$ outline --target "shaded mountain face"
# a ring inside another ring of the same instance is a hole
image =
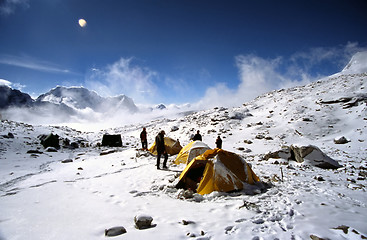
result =
[[[18,90],[16,90],[4,85],[0,85],[0,109],[5,109],[9,107],[28,107],[32,105],[34,101],[29,95]]]

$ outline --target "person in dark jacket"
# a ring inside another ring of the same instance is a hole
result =
[[[147,145],[148,145],[147,140],[147,134],[145,126],[140,134],[140,137],[142,145],[142,149],[144,150],[148,150]]]
[[[163,168],[167,168],[166,164],[167,164],[168,155],[165,149],[164,138],[165,133],[163,129],[162,131],[159,132],[155,139],[156,144],[157,156],[157,169],[160,169],[160,160],[162,153],[164,156]]]
[[[196,140],[201,141],[202,141],[202,137],[199,130],[196,131],[198,132],[194,135],[193,140],[194,141],[198,141]]]
[[[222,138],[221,140],[220,136],[218,136],[215,143],[216,143],[216,148],[217,148],[221,149],[222,147]]]

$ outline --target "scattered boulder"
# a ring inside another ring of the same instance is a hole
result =
[[[183,193],[183,197],[186,199],[191,198],[193,198],[194,194],[194,193],[191,189],[187,189],[189,190],[185,190]]]
[[[66,159],[61,161],[63,163],[70,163],[74,161],[71,159]]]
[[[73,149],[79,148],[79,144],[76,142],[71,142],[69,147]]]
[[[254,137],[257,139],[263,139],[266,137],[264,135],[260,134],[259,134]]]
[[[343,135],[342,137],[336,138],[334,139],[334,143],[337,144],[345,144],[351,141],[348,141]]]
[[[315,235],[310,235],[310,239],[315,240],[328,240],[323,238],[322,238]]]
[[[317,147],[312,145],[305,146],[291,145],[290,149],[291,151],[291,160],[294,160],[300,163],[304,162],[311,165],[325,169],[336,169],[340,167],[342,167],[337,161],[329,157],[324,153]]]
[[[151,223],[152,223],[153,219],[151,216],[145,215],[138,215],[134,217],[135,227],[140,230],[149,228],[154,227]]]
[[[174,132],[180,129],[179,128],[178,126],[172,126],[171,128],[171,132]]]
[[[112,150],[104,151],[100,153],[100,156],[105,155],[107,155],[115,152],[115,151],[113,148]]]
[[[342,166],[335,160],[331,158],[321,151],[318,147],[311,145],[305,146],[291,145],[290,147],[286,146],[282,147],[282,149],[278,151],[274,152],[270,152],[266,154],[263,158],[263,160],[269,160],[270,158],[279,159],[293,160],[298,162],[307,164],[311,165],[325,169],[336,169]]]
[[[52,133],[48,135],[42,135],[40,136],[41,144],[42,144],[44,148],[50,147],[54,147],[54,148],[58,149],[60,148],[59,141],[59,136],[56,134],[52,134]]]
[[[270,158],[279,159],[287,159],[291,157],[291,153],[290,152],[289,147],[287,147],[275,152],[270,152],[264,155],[263,160],[269,160]]]
[[[248,144],[252,144],[253,142],[250,140],[244,140],[244,143]]]
[[[44,152],[37,150],[28,150],[27,153],[30,154],[41,154]]]
[[[105,229],[105,236],[111,237],[116,236],[123,234],[127,232],[125,228],[122,226],[117,226],[119,227],[108,228],[110,229]]]
[[[14,138],[14,134],[10,132],[6,135],[2,135],[3,138],[10,138],[8,139],[12,138],[10,139]]]
[[[195,222],[193,221],[182,220],[182,224],[184,225],[195,224]]]
[[[57,152],[58,150],[56,148],[52,147],[48,147],[44,150],[47,152]]]
[[[315,176],[314,179],[318,181],[325,181],[325,179],[321,176]]]

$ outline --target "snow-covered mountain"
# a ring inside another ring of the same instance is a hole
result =
[[[124,95],[120,95],[115,97],[110,97],[106,98],[102,97],[95,92],[82,87],[65,87],[59,86],[46,93],[41,95],[37,98],[36,102],[48,102],[53,103],[58,105],[63,104],[73,109],[85,109],[89,108],[97,112],[104,112],[112,110],[114,111],[119,110],[126,110],[129,112],[136,112],[137,108],[132,99]]]
[[[125,95],[121,95],[113,97],[103,97],[94,92],[82,87],[65,87],[59,86],[40,96],[35,100],[27,94],[4,85],[0,87],[0,111],[3,119],[22,121],[30,123],[38,122],[41,123],[59,123],[84,121],[92,119],[99,122],[101,118],[107,119],[116,115],[123,116],[134,113],[139,111],[133,100]]]
[[[97,132],[84,132],[65,127],[32,125],[2,120],[0,127],[0,239],[105,239],[105,230],[114,227],[124,227],[127,232],[115,239],[290,239],[367,239],[366,215],[367,157],[367,73],[364,69],[367,64],[366,53],[354,57],[349,65],[341,72],[304,86],[272,91],[234,108],[217,107],[179,117],[161,118],[141,123],[105,129]],[[153,144],[156,134],[163,129],[172,139],[179,139],[182,147],[190,142],[190,136],[198,130],[202,133],[203,141],[212,149],[218,134],[223,138],[223,149],[236,153],[251,164],[253,170],[269,188],[230,193],[214,192],[210,194],[185,198],[182,190],[174,188],[180,173],[186,166],[173,164],[176,156],[169,156],[169,169],[165,171],[156,170],[156,157],[141,150],[139,134],[144,126],[148,131],[148,145]],[[339,163],[342,167],[333,170],[320,168],[306,162],[300,163],[273,153],[291,146],[316,146],[325,154]],[[62,148],[56,152],[46,152],[40,143],[38,135],[51,133],[80,144],[78,149]],[[104,133],[121,134],[123,148],[99,148]],[[134,228],[134,217],[138,215],[150,216],[154,219],[152,227],[144,230]],[[344,138],[344,142],[335,141]]]

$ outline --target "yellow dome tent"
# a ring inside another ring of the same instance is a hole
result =
[[[167,152],[167,154],[174,155],[179,153],[182,148],[178,140],[175,140],[169,137],[164,137],[165,148]],[[156,147],[156,143],[154,142],[152,146],[148,149],[152,154],[157,155]]]
[[[244,189],[246,183],[249,184],[254,184],[260,181],[247,162],[237,154],[216,148],[212,150],[208,150],[201,155],[193,159],[186,167],[180,175],[180,179],[176,187],[179,188],[190,189],[202,195],[210,193],[214,191],[227,192]]]
[[[191,160],[200,155],[204,153],[205,151],[210,149],[210,147],[206,144],[201,141],[192,141],[184,147],[181,150],[177,156],[175,161],[173,162],[177,165],[182,164],[180,163],[188,164]]]

